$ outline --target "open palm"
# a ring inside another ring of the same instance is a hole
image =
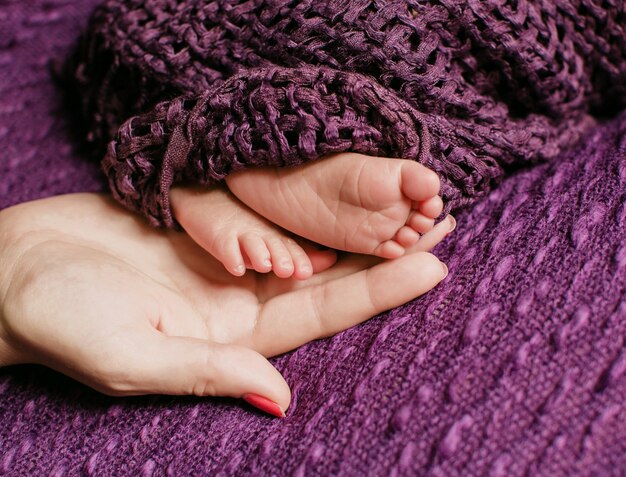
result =
[[[445,277],[445,267],[432,255],[426,252],[449,232],[445,221],[423,237],[414,252],[391,262],[355,254],[343,257],[334,265],[303,282],[250,272],[243,277],[234,277],[184,233],[154,231],[101,194],[75,194],[32,202],[3,211],[0,215],[2,274],[0,278],[0,298],[3,304],[0,325],[0,364],[39,363],[56,369],[107,394],[120,395],[159,393],[242,397],[251,394],[267,397],[285,411],[291,398],[288,385],[266,358],[286,352],[314,339],[329,336],[425,293]],[[333,263],[321,257],[318,269]]]

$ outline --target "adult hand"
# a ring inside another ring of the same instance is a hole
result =
[[[105,195],[75,194],[27,203],[0,212],[0,365],[35,363],[46,365],[109,395],[133,395],[159,393],[241,397],[275,415],[283,415],[290,402],[290,390],[283,377],[265,358],[284,353],[314,339],[330,336],[427,292],[446,276],[446,267],[434,256],[425,252],[448,234],[451,222],[444,221],[422,239],[413,252],[393,261],[354,255],[342,258],[331,268],[304,281],[252,273],[240,278],[231,276],[221,265],[183,233],[155,231],[121,208]]]

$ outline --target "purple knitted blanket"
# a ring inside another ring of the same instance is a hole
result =
[[[442,192],[447,211],[469,203],[501,180],[505,170],[552,157],[574,144],[594,122],[593,116],[615,113],[626,105],[626,11],[623,0],[502,1],[466,0],[302,1],[184,0],[108,0],[95,12],[82,47],[67,71],[81,97],[89,138],[97,144],[114,139],[103,162],[114,195],[129,208],[143,213],[155,224],[173,226],[168,194],[173,183],[185,181],[210,184],[237,170],[258,165],[290,166],[345,150],[380,156],[416,159],[438,172],[443,181]]]
[[[613,119],[590,129],[567,153],[556,153],[550,162],[511,174],[499,187],[457,215],[458,231],[434,251],[451,269],[447,279],[427,295],[330,339],[314,342],[272,361],[293,388],[293,399],[286,418],[278,421],[231,400],[169,397],[108,398],[56,373],[34,366],[0,369],[0,475],[139,475],[150,476],[173,475],[491,475],[495,476],[548,475],[622,476],[626,464],[626,112]],[[48,73],[47,61],[65,55],[95,2],[68,2],[64,0],[7,0],[0,10],[0,207],[40,197],[81,190],[98,191],[103,188],[97,168],[73,149],[70,131]],[[519,102],[532,103],[537,96],[521,96]]]

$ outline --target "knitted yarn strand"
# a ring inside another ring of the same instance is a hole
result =
[[[446,0],[426,2],[390,0],[329,3],[321,0],[286,3],[275,0],[231,1],[108,0],[94,14],[88,31],[68,70],[81,94],[91,140],[96,144],[110,141],[103,164],[115,197],[131,209],[144,213],[154,225],[174,226],[168,195],[170,186],[183,180],[209,185],[235,171],[258,166],[294,166],[334,152],[350,151],[418,160],[441,174],[446,211],[467,205],[499,183],[507,169],[552,158],[576,142],[596,121],[593,115],[612,115],[626,105],[626,9],[623,1],[580,0],[503,2]]]

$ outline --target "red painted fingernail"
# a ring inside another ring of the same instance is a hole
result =
[[[278,404],[262,396],[253,393],[249,393],[242,396],[243,399],[250,404],[255,407],[274,416],[284,418],[285,414]]]

